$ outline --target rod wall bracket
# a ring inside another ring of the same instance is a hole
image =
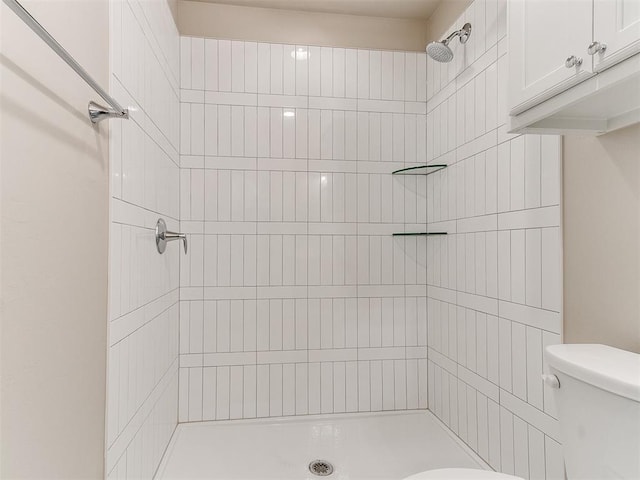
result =
[[[110,118],[116,118],[129,119],[129,113],[127,109],[122,110],[124,111],[119,111],[112,108],[106,107],[95,102],[91,101],[88,105],[88,110],[91,121],[94,124],[96,124],[103,120]]]

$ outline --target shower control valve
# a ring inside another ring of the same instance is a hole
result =
[[[594,41],[588,46],[588,50],[587,50],[589,55],[602,54],[606,51],[607,47],[607,45],[603,43],[597,42],[599,41]]]
[[[583,61],[582,58],[571,55],[571,56],[567,58],[565,62],[565,66],[566,68],[579,67],[581,66]]]
[[[180,240],[183,242],[184,253],[187,254],[187,238],[186,234],[169,231],[167,229],[166,222],[161,218],[157,221],[155,234],[157,249],[158,253],[163,254],[166,249],[167,243],[171,241]]]

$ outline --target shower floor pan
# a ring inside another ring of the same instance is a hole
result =
[[[334,472],[324,478],[348,480],[380,479],[397,480],[424,470],[449,467],[468,468],[486,468],[485,464],[470,450],[445,429],[429,411],[297,417],[282,419],[245,420],[183,424],[178,426],[155,478],[166,480],[203,479],[250,480],[265,479],[296,480],[321,478],[309,472],[310,463],[319,460],[331,464]]]

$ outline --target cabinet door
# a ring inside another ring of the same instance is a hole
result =
[[[517,114],[561,92],[592,75],[592,62],[585,49],[592,39],[592,21],[593,7],[592,0],[513,0],[508,2],[509,52],[509,100],[511,116]],[[572,56],[582,60],[581,64],[567,67],[565,63]]]
[[[594,0],[594,41],[607,45],[604,52],[594,53],[594,67],[596,71],[600,71],[640,51],[640,0]]]

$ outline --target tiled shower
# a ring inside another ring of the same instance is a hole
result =
[[[555,407],[541,382],[543,346],[561,342],[560,136],[508,135],[505,84],[508,53],[504,0],[476,0],[460,19],[474,23],[473,41],[458,49],[453,63],[437,64],[421,53],[259,43],[179,36],[164,2],[112,2],[112,91],[136,107],[131,123],[111,123],[112,196],[109,381],[107,470],[112,478],[152,477],[177,423],[302,415],[428,409],[494,469],[528,478],[564,478]],[[155,249],[153,229],[161,216],[172,230],[188,233],[187,255],[174,243],[160,256]],[[392,175],[393,171],[426,163],[448,167],[428,175]]]
[[[181,228],[190,235],[191,251],[181,264],[180,359],[180,421],[189,421],[426,408],[426,240],[420,237],[393,237],[391,233],[426,230],[426,177],[406,177],[396,181],[391,172],[425,159],[426,115],[425,54],[182,38],[181,191]]]

